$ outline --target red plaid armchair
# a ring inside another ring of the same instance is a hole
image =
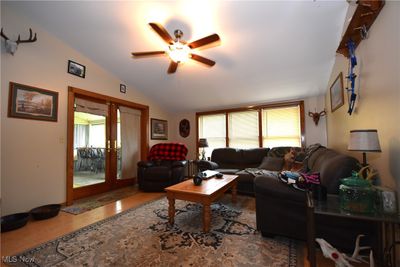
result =
[[[188,151],[186,146],[184,144],[176,143],[160,143],[153,146],[149,152],[148,161],[142,161],[138,162],[138,182],[140,190],[151,192],[164,191],[164,188],[180,182],[184,179],[185,167],[187,163],[186,156]]]

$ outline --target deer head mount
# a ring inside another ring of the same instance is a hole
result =
[[[324,110],[318,113],[319,112],[311,112],[309,111],[308,115],[313,118],[313,120],[315,124],[315,125],[319,125],[318,124],[320,117],[322,117],[326,115],[326,113],[325,108]]]
[[[34,42],[37,40],[37,36],[36,32],[33,37],[32,29],[30,28],[29,27],[30,34],[29,38],[24,40],[21,40],[20,35],[18,35],[18,39],[15,41],[10,40],[3,32],[3,28],[1,28],[1,37],[3,37],[5,39],[5,43],[6,51],[13,55],[16,51],[19,44],[22,43],[29,43]]]

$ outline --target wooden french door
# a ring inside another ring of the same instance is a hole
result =
[[[140,149],[140,159],[146,158],[148,149],[148,132],[149,110],[147,106],[90,92],[75,88],[69,86],[68,101],[68,128],[67,155],[67,205],[72,204],[73,200],[92,195],[108,191],[116,188],[136,183],[136,172],[123,177],[121,173],[121,151],[120,110],[122,106],[140,111]]]

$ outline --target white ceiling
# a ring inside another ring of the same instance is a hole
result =
[[[335,52],[339,43],[348,5],[345,0],[333,1],[193,1],[177,1],[73,2],[16,2],[8,3],[16,12],[20,12],[125,82],[141,91],[149,97],[171,111],[199,111],[292,99],[324,94],[334,61]],[[201,50],[198,54],[216,61],[216,65],[211,68],[192,61],[180,66],[175,74],[167,75],[169,61],[166,56],[132,59],[130,52],[137,51],[164,50],[165,44],[157,34],[148,26],[148,22],[160,22],[173,36],[173,30],[180,28],[184,33],[184,39],[188,41],[198,39],[213,33],[218,33],[221,38],[221,45]]]

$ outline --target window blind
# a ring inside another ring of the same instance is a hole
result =
[[[229,113],[228,121],[229,147],[238,148],[254,148],[259,147],[258,111],[245,111],[243,112],[237,112]]]
[[[108,106],[105,104],[99,103],[84,99],[79,98],[75,98],[75,111],[77,112],[81,112],[88,113],[101,116],[108,116]]]
[[[301,137],[300,114],[300,106],[295,106],[293,107],[262,109],[262,121],[263,143],[263,147],[291,146],[301,146]]]
[[[207,138],[209,148],[205,148],[206,153],[206,157],[210,157],[213,149],[217,148],[226,147],[226,123],[225,114],[217,114],[213,115],[209,115],[199,116],[198,120],[199,128],[199,138]],[[202,148],[199,149],[202,151]]]

